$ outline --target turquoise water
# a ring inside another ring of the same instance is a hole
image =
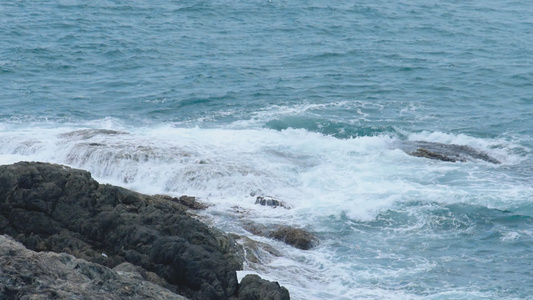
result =
[[[192,194],[213,205],[205,216],[213,225],[272,245],[284,254],[280,257],[262,253],[262,264],[247,263],[245,270],[276,280],[289,288],[293,299],[533,299],[533,259],[533,1],[373,1],[369,3],[318,1],[89,1],[0,1],[0,164],[24,160],[50,161],[88,170],[96,179],[149,193]],[[454,163],[427,160],[406,155],[401,145],[421,141],[470,146],[503,162],[497,165],[477,160]],[[245,231],[243,224],[252,220],[266,225],[283,223],[304,227],[320,237],[321,245],[310,251],[300,251]],[[252,195],[272,195],[289,204],[290,210],[260,208]]]

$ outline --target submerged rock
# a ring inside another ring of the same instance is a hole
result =
[[[409,154],[409,155],[450,162],[462,162],[480,160],[495,164],[500,164],[500,161],[483,152],[468,146],[463,145],[449,144],[421,141],[405,141],[400,143],[399,148]]]
[[[78,130],[66,133],[61,134],[60,137],[67,138],[73,138],[81,140],[86,140],[94,137],[100,135],[124,135],[129,134],[126,132],[113,130],[103,129],[81,129],[83,130]]]
[[[283,255],[269,244],[257,241],[249,238],[245,236],[234,236],[235,240],[241,244],[243,248],[245,256],[244,256],[248,265],[256,265],[267,264],[271,262],[272,258],[279,257]]]
[[[89,172],[52,164],[23,162],[0,167],[0,234],[8,234],[31,250],[64,253],[111,268],[126,262],[140,268],[139,274],[150,277],[159,284],[172,291],[192,299],[228,299],[236,296],[239,287],[235,270],[242,269],[243,255],[233,238],[207,226],[187,214],[182,204],[155,196],[148,196],[115,186],[100,184],[92,179]]]
[[[425,158],[438,160],[452,162],[456,162],[459,160],[452,158],[448,157],[448,156],[433,152],[423,148],[419,148],[415,151],[410,153],[409,154],[416,157],[421,157]],[[466,160],[460,160],[464,162]]]

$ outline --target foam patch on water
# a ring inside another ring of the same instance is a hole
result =
[[[334,121],[344,121],[353,124],[363,121],[367,121],[371,112],[382,110],[384,106],[382,104],[360,101],[342,101],[323,103],[315,103],[303,101],[297,104],[277,105],[271,105],[267,107],[259,109],[251,113],[248,118],[240,119],[228,125],[229,128],[239,129],[246,128],[260,128],[270,121],[286,117],[304,116],[311,117],[319,117],[321,120],[326,113],[331,110],[330,118]],[[346,119],[336,116],[338,111],[350,112],[350,117]]]
[[[521,235],[517,232],[505,232],[507,233],[503,233],[502,237],[500,238],[502,242],[518,240],[520,236]]]

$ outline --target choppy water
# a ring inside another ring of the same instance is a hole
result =
[[[0,164],[29,160],[56,162],[88,170],[100,181],[113,183],[147,193],[189,194],[213,205],[208,209],[209,221],[221,228],[272,245],[284,254],[278,257],[263,253],[262,264],[248,263],[246,270],[280,282],[290,290],[293,299],[533,299],[533,107],[533,1],[409,1],[357,3],[342,1],[73,1],[5,1],[0,1]],[[494,157],[501,165],[475,159],[459,164],[411,157],[399,148],[415,141],[465,145]],[[247,232],[242,225],[252,220],[262,224],[287,224],[304,227],[318,236],[322,243],[314,250],[304,251]],[[254,195],[271,195],[285,202],[291,209],[272,209],[255,205]]]

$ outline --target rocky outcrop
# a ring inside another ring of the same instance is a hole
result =
[[[250,222],[243,223],[243,227],[251,233],[255,235],[267,237],[275,239],[283,242],[297,248],[304,250],[308,250],[319,245],[319,239],[309,232],[303,229],[284,225],[280,226],[267,226]]]
[[[318,239],[310,233],[304,230],[299,228],[295,228],[287,226],[282,226],[277,229],[268,235],[273,238],[284,242],[297,248],[304,250],[308,250],[314,247],[318,244]]]
[[[0,299],[89,299],[98,300],[102,299],[119,300],[123,299],[136,300],[152,299],[171,300],[185,300],[187,299],[170,291],[158,285],[145,280],[142,276],[132,269],[127,271],[115,271],[101,265],[78,259],[71,255],[48,252],[37,252],[29,250],[8,236],[0,235]]]
[[[411,156],[420,157],[450,162],[457,162],[458,160],[459,159],[452,158],[445,155],[433,152],[423,148],[419,148],[415,151],[410,153]],[[464,160],[460,160],[460,161],[465,162],[466,160],[462,159]]]
[[[282,201],[278,200],[273,197],[267,196],[257,196],[256,199],[255,204],[260,204],[258,205],[273,207],[273,208],[282,207],[287,209],[291,209],[289,207],[285,205]]]
[[[468,146],[463,145],[449,144],[421,141],[404,141],[399,144],[399,148],[403,150],[410,155],[420,157],[450,162],[462,162],[479,160],[495,164],[500,164],[500,161],[483,152]]]
[[[236,297],[239,288],[236,272],[243,264],[242,251],[231,237],[209,227],[188,215],[180,201],[170,201],[164,197],[145,195],[114,186],[100,184],[92,179],[89,172],[51,164],[22,162],[12,165],[0,166],[0,234],[10,235],[31,250],[71,254],[77,258],[111,268],[126,262],[140,269],[144,279],[163,286],[173,292],[194,299],[227,299]]]
[[[287,289],[281,286],[276,282],[272,282],[262,279],[258,275],[249,274],[244,277],[241,282],[238,294],[240,299],[257,300],[286,300],[290,299],[289,293]]]

